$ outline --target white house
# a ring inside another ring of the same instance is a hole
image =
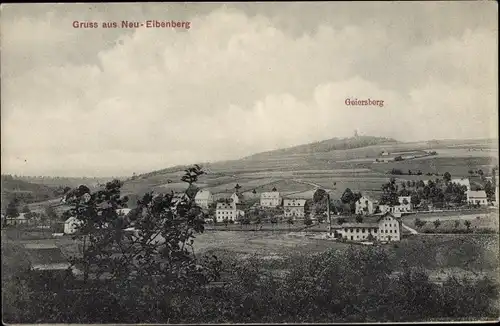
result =
[[[390,154],[386,151],[383,151],[381,154],[381,156],[387,156]]]
[[[357,214],[366,215],[370,215],[374,213],[378,202],[377,201],[372,199],[367,196],[362,196],[355,204],[355,213]]]
[[[261,207],[273,207],[280,206],[281,204],[281,200],[280,193],[276,191],[272,191],[274,192],[264,192],[261,194],[260,203]]]
[[[28,224],[30,220],[25,217],[25,213],[19,213],[19,216],[15,217],[6,217],[5,219],[5,223],[8,225],[15,225]]]
[[[395,216],[400,217],[401,215],[404,211],[401,207],[401,205],[397,205],[391,206],[393,205],[387,205],[383,204],[378,206],[381,213],[383,214],[390,213],[394,215]]]
[[[343,238],[347,240],[358,241],[367,241],[374,240],[391,242],[392,241],[400,241],[402,232],[402,224],[395,216],[389,213],[383,215],[375,218],[370,221],[361,223],[345,223],[335,227],[337,233]]]
[[[487,196],[484,190],[479,190],[481,191],[467,191],[467,202],[470,204],[476,204],[483,205],[487,205]]]
[[[76,233],[78,225],[81,225],[82,222],[75,217],[69,217],[64,223],[64,233],[67,234],[72,234]]]
[[[399,211],[402,212],[409,212],[412,210],[411,197],[412,196],[399,196],[398,198],[398,202],[400,203],[399,207]]]
[[[244,216],[244,211],[239,209],[238,210],[237,204],[233,203],[217,203],[216,210],[216,222],[222,222],[226,219],[230,221],[236,221],[242,217]]]
[[[195,197],[195,203],[202,208],[208,208],[211,203],[213,203],[213,196],[209,190],[202,190],[198,191]]]
[[[284,214],[285,218],[287,218],[292,217],[293,219],[300,218],[304,218],[305,216],[305,206],[306,200],[304,199],[284,199],[283,202]]]
[[[468,178],[454,178],[456,179],[451,179],[451,182],[462,186],[466,186],[467,187],[467,191],[470,191],[471,189],[471,187],[470,182]]]

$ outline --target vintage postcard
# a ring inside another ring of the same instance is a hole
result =
[[[493,1],[426,2],[346,2],[15,4],[1,5],[1,200],[2,316],[4,324],[308,324],[496,321],[500,318],[498,120],[498,3]]]

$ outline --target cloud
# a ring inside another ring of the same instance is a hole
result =
[[[393,26],[353,22],[339,26],[327,20],[317,21],[314,29],[309,29],[298,35],[283,27],[276,15],[273,19],[263,13],[250,16],[243,10],[223,8],[191,16],[191,29],[187,31],[164,29],[138,29],[134,31],[80,30],[70,28],[71,17],[49,14],[3,23],[2,62],[2,170],[30,174],[85,174],[90,175],[131,174],[183,163],[236,158],[257,152],[352,134],[355,128],[365,134],[386,136],[408,141],[435,138],[471,138],[496,136],[496,97],[494,77],[496,69],[496,34],[485,28],[469,29],[458,35],[415,45],[394,41]],[[384,100],[384,107],[345,106],[345,98]],[[110,20],[102,10],[94,15],[87,13],[85,19]],[[27,66],[17,65],[15,57],[26,52]],[[35,36],[42,32],[48,34],[42,43]],[[129,9],[136,16],[142,11]]]

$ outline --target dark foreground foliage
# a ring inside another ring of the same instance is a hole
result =
[[[471,281],[466,279],[450,278],[441,285],[432,283],[423,271],[403,267],[397,275],[388,268],[390,264],[385,253],[375,248],[354,248],[345,252],[328,251],[310,258],[296,257],[289,264],[289,268],[285,274],[273,273],[255,258],[243,262],[224,261],[222,266],[213,265],[219,273],[221,268],[227,281],[207,285],[179,282],[178,288],[169,287],[170,292],[165,292],[162,283],[150,279],[143,283],[136,279],[120,283],[100,282],[84,291],[77,280],[69,279],[50,280],[46,275],[34,281],[30,273],[31,285],[24,276],[13,279],[4,285],[4,321],[10,323],[70,323],[213,323],[236,322],[295,322],[416,321],[438,319],[469,319],[498,318],[498,311],[494,304],[498,297],[498,288],[494,282],[486,278]]]

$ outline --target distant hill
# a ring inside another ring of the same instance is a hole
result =
[[[376,145],[385,144],[395,144],[399,142],[391,138],[367,136],[356,136],[358,137],[342,138],[334,138],[318,142],[295,146],[283,149],[274,150],[255,154],[245,158],[248,159],[261,158],[266,156],[306,154],[315,153],[322,153],[337,150],[345,150],[359,148]]]
[[[55,198],[60,195],[63,190],[56,187],[51,187],[44,185],[29,182],[15,178],[10,175],[1,175],[1,181],[2,193],[1,197],[2,206],[2,212],[8,204],[13,198],[17,198],[21,200],[21,202],[28,203],[43,201]]]

